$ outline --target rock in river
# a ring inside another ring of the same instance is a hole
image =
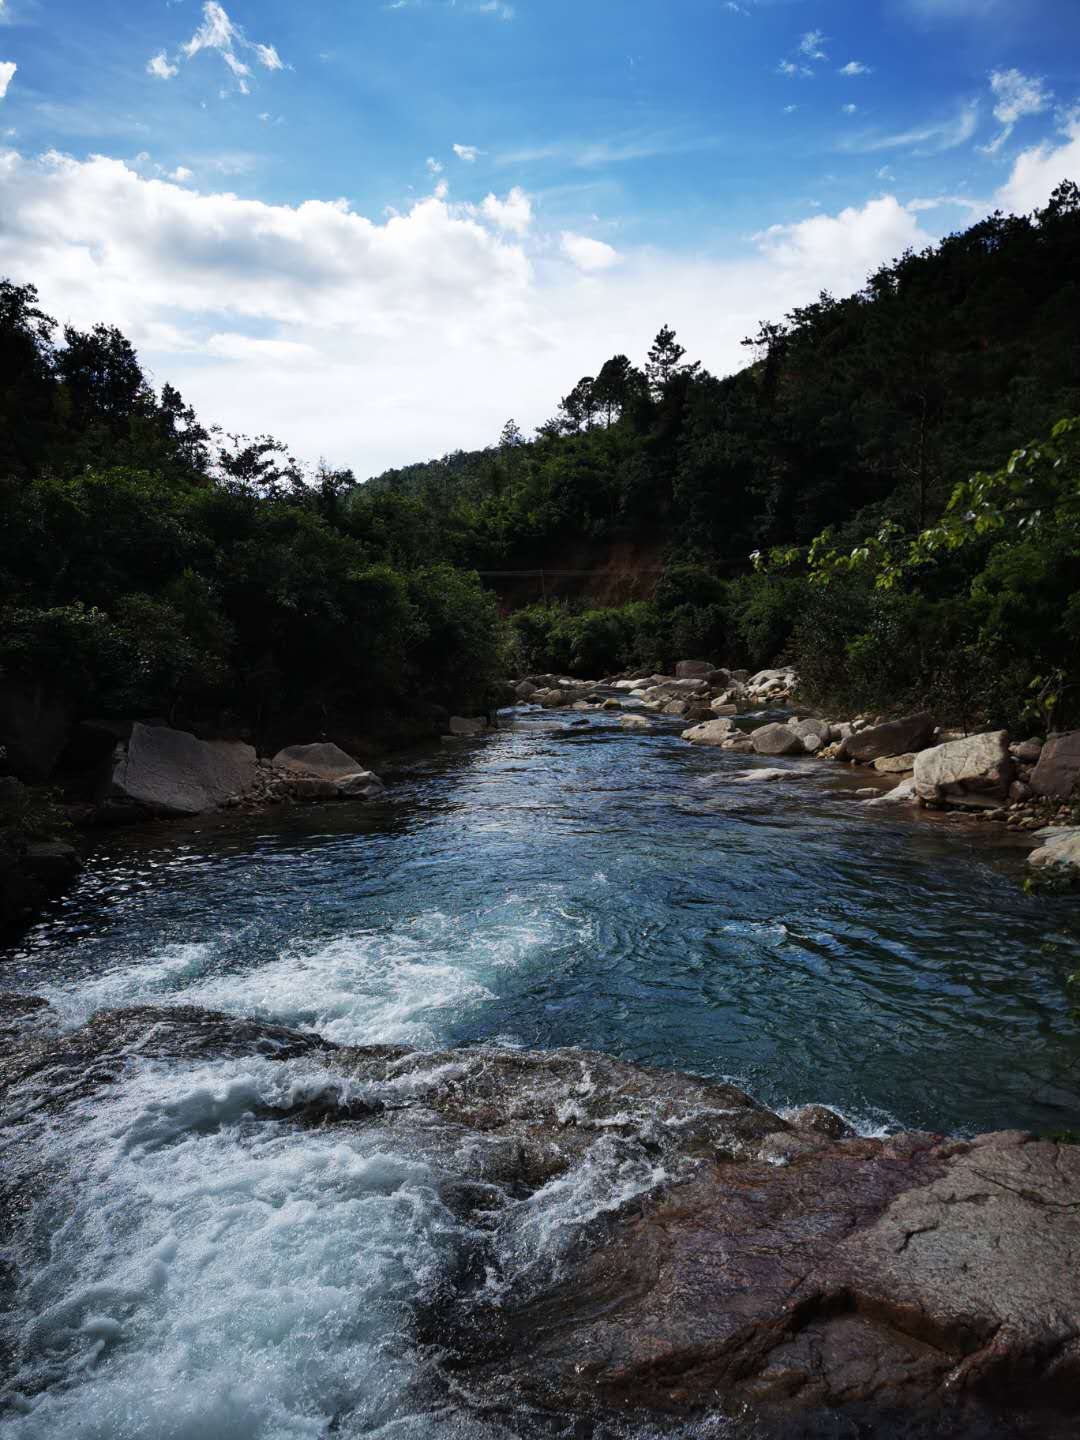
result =
[[[864,728],[848,735],[842,742],[841,757],[863,763],[869,763],[883,757],[921,751],[932,742],[936,724],[930,714],[922,712]]]
[[[1008,749],[1008,737],[1006,731],[996,731],[956,739],[920,752],[915,760],[914,777],[920,799],[956,803],[973,802],[977,804],[1006,796],[1013,774],[1013,762]]]
[[[255,782],[256,752],[251,746],[235,741],[201,741],[188,732],[136,723],[126,747],[119,746],[112,764],[111,798],[135,803],[161,815],[194,815],[222,805],[231,796],[247,792]]]
[[[713,720],[700,723],[682,732],[682,738],[693,744],[707,746],[720,746],[734,731],[734,722],[726,717]]]
[[[751,732],[750,738],[756,753],[771,756],[806,754],[806,749],[801,737],[791,725],[777,723],[765,725]]]
[[[362,768],[358,762],[335,744],[327,742],[289,746],[279,751],[273,758],[273,766],[308,774],[331,780],[337,780],[356,773]]]

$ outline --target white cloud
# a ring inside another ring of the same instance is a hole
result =
[[[812,60],[824,61],[828,58],[823,48],[826,38],[823,32],[819,30],[811,30],[803,35],[800,41],[798,49],[801,54]]]
[[[580,270],[586,273],[592,273],[607,270],[618,263],[621,257],[613,247],[605,242],[564,230],[560,238],[560,244],[563,254]]]
[[[1053,102],[1053,93],[1047,89],[1042,79],[1028,76],[1014,68],[1006,71],[993,71],[990,76],[990,86],[996,98],[993,114],[1004,128],[983,149],[984,153],[996,154],[1010,137],[1020,119],[1046,111]]]
[[[185,184],[191,181],[194,177],[193,172],[188,168],[184,166],[178,166],[176,169],[168,174],[168,178],[179,184]]]
[[[202,22],[190,39],[181,48],[182,55],[190,60],[203,51],[216,50],[234,78],[238,92],[244,95],[250,94],[249,80],[252,73],[250,66],[237,54],[237,49],[250,53],[263,68],[272,71],[286,68],[275,46],[248,40],[242,28],[233,22],[221,4],[214,0],[205,0],[202,9]],[[150,72],[160,78],[168,78],[177,73],[177,67],[168,61],[166,54],[162,51],[150,61],[147,67]]]
[[[146,67],[147,73],[157,78],[165,80],[172,78],[178,73],[178,67],[168,61],[166,53],[162,50],[148,61]]]
[[[214,48],[224,52],[229,50],[235,41],[239,41],[241,36],[222,6],[214,0],[207,0],[203,7],[203,22],[192,37],[183,47],[186,55],[190,58],[204,49]]]
[[[1001,208],[1018,213],[1026,213],[1045,206],[1051,194],[1062,181],[1080,178],[1080,108],[1063,117],[1062,130],[1063,142],[1058,144],[1048,141],[1021,153],[1015,160],[1009,180],[997,192],[996,201]]]
[[[785,106],[783,112],[785,114],[794,114],[800,107],[796,104],[790,104]]]
[[[82,162],[55,154],[37,161],[0,151],[0,273],[40,285],[44,308],[79,326],[105,319],[127,332],[155,377],[175,383],[205,418],[250,433],[277,432],[300,455],[353,466],[362,476],[397,463],[494,441],[508,413],[529,427],[546,420],[573,379],[619,351],[640,359],[660,323],[670,320],[690,354],[721,375],[746,364],[740,341],[760,323],[813,300],[824,285],[843,294],[910,244],[918,248],[935,238],[892,197],[768,230],[747,253],[693,258],[677,253],[625,252],[573,231],[530,239],[498,228],[493,217],[432,195],[378,224],[340,201],[311,200],[291,207],[187,188],[98,155]]]
[[[852,60],[839,69],[838,73],[843,76],[852,77],[867,75],[872,73],[872,68],[857,60]]]
[[[842,106],[842,112],[847,115],[852,115],[856,113],[858,108],[854,103],[848,103]]]
[[[436,175],[440,174],[444,168],[441,162],[432,156],[428,156],[425,163],[429,174]]]
[[[5,98],[11,82],[17,70],[17,64],[14,62],[0,62],[0,101]]]
[[[785,269],[820,273],[824,285],[840,290],[860,283],[871,269],[882,262],[898,255],[908,246],[921,247],[931,242],[932,237],[922,232],[916,219],[891,195],[868,202],[863,208],[848,208],[834,216],[822,215],[789,225],[775,225],[755,237],[763,254]]]
[[[452,147],[453,151],[458,158],[468,163],[474,163],[478,157],[482,153],[475,145],[464,145],[455,143]]]
[[[500,230],[522,236],[528,232],[533,220],[532,204],[529,197],[521,187],[515,186],[510,191],[505,200],[501,201],[491,192],[483,201],[480,208],[483,217]]]
[[[281,70],[285,68],[284,64],[274,46],[255,43],[253,48],[260,64],[268,70]]]
[[[513,20],[515,13],[514,8],[503,0],[480,0],[480,2],[468,7],[477,13],[488,14],[505,21]]]
[[[891,135],[865,135],[844,143],[844,148],[859,153],[872,153],[890,149],[911,149],[917,152],[935,154],[960,146],[970,140],[976,131],[978,120],[978,102],[970,102],[962,107],[953,119],[930,123]]]

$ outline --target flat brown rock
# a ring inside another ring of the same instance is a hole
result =
[[[541,1405],[564,1411],[596,1404],[606,1408],[682,1412],[712,1407],[780,1410],[870,1406],[879,1412],[937,1406],[964,1397],[1070,1406],[1080,1387],[1080,1148],[1040,1142],[1009,1132],[966,1143],[908,1134],[886,1142],[853,1139],[797,1156],[788,1164],[720,1164],[617,1223],[611,1236],[551,1289],[507,1316],[506,1360],[486,1368]]]

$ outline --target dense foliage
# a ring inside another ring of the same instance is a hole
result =
[[[81,714],[160,714],[273,734],[286,722],[311,734],[345,718],[360,727],[438,706],[479,708],[508,667],[597,673],[698,655],[759,667],[783,656],[799,664],[809,696],[862,709],[926,702],[961,720],[979,714],[1036,726],[1080,711],[1080,563],[1077,426],[1057,423],[1080,411],[1080,189],[1067,183],[1031,218],[994,215],[922,254],[906,253],[845,299],[825,295],[751,337],[748,367],[722,380],[689,361],[671,329],[660,330],[641,368],[617,354],[572,387],[531,441],[510,420],[494,446],[396,470],[359,485],[349,471],[306,475],[278,442],[207,431],[172,386],[152,390],[127,339],[108,325],[59,333],[30,286],[0,284],[0,668],[67,695]],[[586,571],[579,580],[519,584],[477,572]],[[588,576],[625,554],[623,604]],[[509,628],[499,620],[494,590],[513,613]]]
[[[840,300],[826,294],[748,340],[754,359],[745,370],[721,381],[688,362],[670,329],[661,330],[641,371],[620,355],[577,383],[530,445],[510,423],[496,448],[387,473],[355,497],[369,524],[392,532],[414,516],[451,558],[481,567],[558,566],[568,553],[600,569],[621,544],[665,570],[659,586],[642,574],[633,605],[599,607],[584,595],[520,607],[514,619],[525,658],[535,668],[616,669],[637,664],[661,667],[693,653],[758,666],[784,655],[799,665],[810,697],[857,709],[926,703],[960,721],[983,715],[1034,725],[1077,716],[1080,663],[1075,432],[1053,428],[1080,408],[1080,189],[1067,183],[1031,218],[996,215],[920,254],[906,254],[873,274],[861,292]],[[1014,449],[1039,437],[1042,481],[1010,502],[1004,494],[1025,468],[999,469]]]
[[[0,283],[0,660],[4,674],[42,683],[84,716],[149,714],[272,735],[284,724],[311,735],[342,719],[376,730],[407,713],[423,718],[430,704],[470,708],[484,703],[507,666],[496,602],[475,576],[451,568],[431,552],[391,565],[386,544],[352,519],[345,499],[356,483],[348,473],[322,473],[308,480],[278,442],[209,433],[169,385],[156,397],[125,338],[105,325],[83,334],[68,327],[58,347],[33,288]]]

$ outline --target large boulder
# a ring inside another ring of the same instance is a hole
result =
[[[449,720],[449,731],[451,735],[465,737],[478,735],[484,732],[488,726],[484,717],[471,717],[451,716]]]
[[[935,724],[933,717],[926,711],[867,727],[850,733],[843,741],[841,753],[843,758],[866,764],[885,757],[921,751],[929,745],[934,738]]]
[[[353,774],[362,768],[358,762],[335,744],[328,742],[285,747],[274,756],[272,762],[275,767],[334,780]]]
[[[755,752],[762,755],[773,756],[794,755],[807,753],[802,738],[790,725],[777,723],[765,725],[751,732],[750,738]]]
[[[514,686],[514,693],[517,700],[522,703],[526,703],[532,699],[537,692],[537,686],[527,679],[524,679],[517,682]]]
[[[922,800],[981,804],[991,799],[1006,798],[1013,775],[1013,762],[1009,752],[1007,732],[1003,730],[960,738],[917,753],[914,769],[914,778],[918,795]]]
[[[1033,791],[1040,795],[1057,798],[1070,798],[1080,781],[1080,730],[1070,732],[1049,735],[1040,752],[1030,780]]]
[[[621,717],[619,721],[621,728],[628,730],[646,732],[651,730],[652,726],[649,720],[643,716],[631,714],[626,714]]]
[[[705,746],[720,746],[732,733],[735,724],[731,719],[721,718],[700,723],[682,732],[682,738],[693,744]]]
[[[256,773],[256,753],[252,746],[236,741],[202,741],[186,731],[135,723],[127,747],[119,746],[113,762],[110,791],[112,800],[133,803],[162,815],[194,815],[217,807],[233,796],[245,794],[253,786]]]
[[[713,672],[715,667],[711,662],[700,660],[684,660],[677,662],[675,669],[676,679],[707,679]]]

